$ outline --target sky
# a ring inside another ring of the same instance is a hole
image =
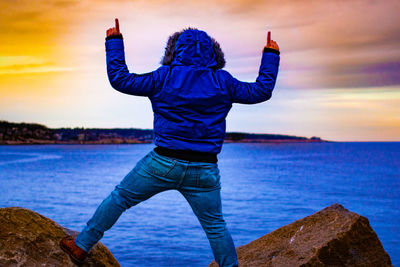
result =
[[[130,72],[145,73],[158,68],[169,35],[190,26],[206,31],[220,43],[227,63],[225,69],[239,80],[253,82],[257,77],[263,48],[266,42],[267,31],[271,31],[272,37],[280,46],[281,56],[278,78],[271,100],[255,105],[234,104],[227,118],[227,131],[240,131],[256,133],[276,133],[310,137],[315,136],[334,141],[400,141],[400,25],[398,17],[400,13],[400,0],[377,1],[373,0],[273,0],[265,1],[205,0],[201,1],[149,0],[139,1],[117,0],[112,1],[100,0],[0,0],[0,120],[41,123],[49,127],[118,127],[153,128],[153,116],[150,102],[146,97],[129,96],[118,92],[110,86],[106,73],[104,37],[106,29],[114,26],[114,19],[119,18],[121,32],[124,36],[126,59]]]

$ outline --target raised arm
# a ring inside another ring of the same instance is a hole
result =
[[[110,83],[114,89],[126,94],[141,96],[146,96],[150,97],[153,93],[154,90],[161,81],[159,69],[155,71],[143,74],[130,73],[126,65],[125,60],[123,37],[120,32],[118,19],[115,19],[116,24],[115,27],[108,29],[106,34],[107,34],[105,46],[106,46],[106,52],[107,72]]]
[[[274,89],[279,69],[280,57],[279,47],[275,41],[271,40],[270,32],[268,32],[267,44],[264,48],[263,52],[258,76],[255,82],[249,83],[240,81],[230,75],[228,76],[227,83],[227,87],[230,92],[233,103],[252,104],[263,102],[271,98],[273,89]]]

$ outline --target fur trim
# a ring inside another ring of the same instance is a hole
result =
[[[175,45],[179,37],[184,31],[189,30],[198,30],[198,29],[190,27],[187,28],[182,30],[178,32],[176,32],[169,36],[166,47],[165,48],[165,52],[163,58],[162,58],[160,63],[163,65],[170,65],[172,62],[174,58],[175,54]],[[217,65],[213,68],[217,69],[221,69],[225,66],[226,60],[225,62],[224,54],[221,48],[219,43],[213,38],[209,36],[213,44],[213,48]]]

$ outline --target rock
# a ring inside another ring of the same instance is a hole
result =
[[[266,266],[286,266],[293,267],[300,266],[305,267],[320,266],[340,267],[348,266],[379,267],[393,266],[390,258],[384,249],[376,234],[371,227],[367,218],[359,215],[346,209],[336,203],[311,215],[284,226],[245,245],[237,248],[239,263],[240,267],[253,266],[261,267]],[[209,266],[217,266],[214,260]]]
[[[0,266],[76,266],[70,259],[68,255],[59,247],[59,241],[67,234],[75,236],[79,233],[77,233],[62,227],[53,221],[39,214],[28,209],[14,207],[0,208]],[[94,266],[98,267],[105,266],[120,266],[109,250],[102,243],[97,243],[90,252],[87,260],[82,266]]]

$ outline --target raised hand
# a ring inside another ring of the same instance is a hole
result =
[[[279,51],[279,47],[277,43],[273,40],[271,40],[271,33],[272,32],[268,31],[267,38],[267,43],[265,47],[267,48],[271,48]]]
[[[115,21],[115,27],[111,28],[110,28],[106,31],[106,35],[107,37],[115,35],[121,35],[120,31],[118,18],[116,18]]]

